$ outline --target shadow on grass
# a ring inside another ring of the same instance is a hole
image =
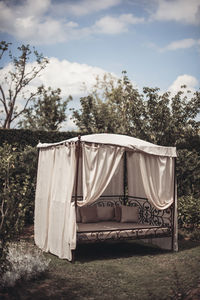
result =
[[[85,287],[79,283],[72,280],[59,277],[51,276],[51,274],[47,274],[46,276],[41,276],[35,280],[25,281],[19,282],[15,287],[11,287],[3,290],[5,291],[0,291],[0,300],[30,300],[35,299],[39,300],[46,299],[52,299],[56,300],[65,299],[71,299],[76,300],[80,299],[80,295],[87,295],[87,291],[83,288]]]
[[[182,251],[188,250],[200,246],[200,241],[195,241],[182,239],[182,240],[179,241],[179,252]]]
[[[157,255],[170,253],[174,253],[170,250],[165,250],[155,246],[148,244],[143,243],[145,242],[137,242],[130,241],[126,242],[108,242],[92,244],[84,244],[78,245],[75,254],[75,261],[81,262],[85,262],[99,260],[125,258],[136,256]],[[181,240],[179,243],[179,252],[191,249],[200,246],[200,241]]]
[[[167,253],[170,251],[160,249],[160,248],[149,245],[145,245],[144,243],[140,242],[133,242],[129,241],[131,242],[108,242],[92,244],[84,244],[78,245],[76,250],[75,253],[75,261],[84,262],[86,262],[96,260],[114,259],[121,258],[126,258],[131,257],[135,255],[137,256],[154,255],[165,253]]]

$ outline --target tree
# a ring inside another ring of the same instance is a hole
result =
[[[72,99],[70,95],[67,100],[61,102],[62,99],[60,95],[61,91],[59,88],[53,91],[50,87],[46,89],[42,86],[38,88],[38,98],[34,97],[32,101],[32,105],[24,111],[24,119],[19,123],[20,127],[33,130],[42,130],[51,131],[49,130],[55,131],[59,129],[61,125],[66,119],[66,111],[68,102]]]
[[[9,58],[12,64],[12,69],[5,75],[0,84],[0,101],[2,106],[1,117],[1,126],[4,128],[10,128],[12,122],[18,118],[25,110],[30,102],[37,93],[38,92],[30,92],[25,89],[29,85],[32,80],[36,78],[39,74],[46,66],[49,60],[42,55],[38,53],[35,48],[31,49],[29,45],[23,45],[17,48],[20,56],[16,57],[12,55],[11,51],[9,51]],[[6,51],[7,52],[10,45],[11,44],[4,41],[0,42],[0,60]],[[31,68],[27,68],[27,65],[30,59],[34,57],[35,61]],[[20,110],[17,106],[17,101],[23,99],[24,103]]]
[[[145,87],[143,90],[145,97],[145,109],[146,131],[149,141],[158,144],[165,146],[179,146],[184,143],[189,139],[191,139],[199,134],[199,128],[200,122],[196,118],[200,110],[200,94],[197,90],[192,96],[193,97],[188,97],[185,93],[186,86],[183,86],[181,90],[179,91],[172,97],[169,92],[164,93],[160,94],[158,88],[151,88]]]
[[[81,110],[73,110],[73,117],[76,124],[82,133],[96,133],[101,132],[127,134],[163,146],[176,146],[178,150],[177,170],[178,184],[178,195],[180,196],[193,194],[195,197],[199,197],[199,189],[200,173],[199,169],[200,157],[200,134],[199,122],[197,116],[200,111],[200,92],[196,91],[192,96],[190,93],[185,93],[186,85],[172,97],[169,92],[164,93],[160,93],[159,88],[152,88],[144,87],[143,93],[139,93],[137,89],[133,87],[125,72],[123,72],[123,77],[116,82],[111,78],[105,78],[101,81],[98,80],[94,88],[87,97],[81,98]]]
[[[7,51],[9,46],[11,43],[7,43],[6,41],[1,41],[0,44],[0,59],[1,59],[5,51]]]
[[[81,110],[73,110],[73,117],[76,124],[82,132],[94,133],[95,132],[108,132],[126,134],[152,142],[164,146],[176,146],[182,144],[198,135],[200,122],[195,119],[200,111],[200,92],[196,91],[192,96],[188,97],[184,90],[187,88],[185,86],[172,98],[169,92],[161,94],[158,88],[152,88],[144,87],[143,93],[139,93],[128,78],[126,72],[123,72],[122,80],[114,81],[112,77],[108,78],[105,76],[102,81],[97,80],[95,87],[88,96],[80,99],[81,105]]]
[[[127,76],[124,70],[122,78],[116,81],[112,76],[105,75],[102,81],[97,78],[94,88],[87,97],[80,98],[81,106],[81,110],[73,110],[73,118],[75,123],[82,132],[91,133],[99,132],[116,133],[126,134],[138,136],[138,134],[142,138],[144,134],[144,105],[143,100],[136,87],[135,89]]]

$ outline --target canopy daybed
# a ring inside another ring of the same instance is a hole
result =
[[[95,242],[101,242],[107,240],[142,239],[146,242],[155,244],[163,248],[177,251],[177,206],[175,169],[176,159],[176,148],[159,146],[129,136],[110,134],[95,134],[74,138],[54,144],[38,144],[39,154],[35,206],[34,236],[36,245],[44,251],[53,253],[61,258],[72,260],[74,251],[78,243]]]

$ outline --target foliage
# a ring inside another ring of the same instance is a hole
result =
[[[37,52],[34,47],[32,50],[29,45],[23,45],[17,48],[19,52],[18,58],[14,56],[10,50],[9,52],[9,58],[11,63],[12,69],[4,77],[0,85],[0,101],[2,105],[3,111],[1,111],[1,123],[3,128],[10,128],[12,122],[18,118],[24,111],[29,103],[38,92],[31,92],[26,89],[32,80],[33,81],[46,66],[48,62],[47,58]],[[0,44],[0,59],[8,51],[10,44],[3,41]],[[30,67],[28,69],[27,65],[31,58],[35,58],[35,63]],[[21,99],[25,100],[22,108],[18,109],[19,108],[17,102]]]
[[[116,81],[111,77],[105,76],[101,82],[98,78],[96,84],[88,96],[80,99],[82,109],[78,110],[73,109],[73,118],[79,129],[83,132],[95,133],[102,132],[126,134],[152,142],[160,145],[177,146],[184,143],[186,139],[198,136],[199,132],[199,122],[195,119],[200,110],[200,92],[195,92],[192,96],[185,91],[185,86],[172,98],[169,92],[161,94],[158,88],[144,88],[141,95],[133,85],[124,71],[122,78]]]
[[[87,97],[81,98],[81,110],[73,110],[73,119],[81,132],[95,133],[102,132],[123,134],[127,134],[159,145],[168,146],[176,146],[178,151],[177,169],[178,185],[178,196],[188,195],[192,193],[195,197],[199,197],[200,171],[200,134],[200,122],[196,119],[197,115],[200,111],[200,92],[196,91],[193,95],[183,86],[181,90],[175,95],[171,96],[169,92],[161,94],[158,88],[152,88],[144,87],[143,93],[139,93],[128,78],[126,72],[123,72],[122,78],[117,81],[110,77],[105,77],[101,82],[97,77],[97,82],[93,89]]]
[[[8,49],[10,44],[11,46],[11,43],[9,43],[5,42],[7,41],[0,41],[0,59],[1,59],[5,51],[6,52]]]
[[[200,184],[200,153],[195,150],[190,151],[186,149],[179,149],[178,152],[177,166],[176,168],[177,174],[178,192],[178,196],[191,195],[192,195],[196,198],[200,198],[200,188],[199,190]]]
[[[41,131],[33,131],[26,129],[0,129],[0,146],[2,146],[4,142],[8,142],[7,143],[12,145],[16,145],[22,149],[27,145],[29,145],[35,148],[39,141],[45,143],[51,143],[60,141],[72,138],[78,135],[78,133],[76,132],[69,132]]]
[[[200,241],[200,227],[193,228],[189,226],[190,227],[183,227],[179,228],[178,234],[179,238],[179,240],[184,240],[182,239],[186,240],[195,241]]]
[[[10,287],[15,285],[17,281],[22,280],[29,280],[38,276],[45,272],[48,268],[50,260],[45,258],[41,251],[33,245],[26,242],[22,241],[20,242],[13,242],[8,245],[8,250],[6,258],[7,264],[7,270],[3,273],[0,285],[2,287]]]
[[[145,131],[147,135],[149,140],[154,143],[165,146],[177,146],[177,147],[188,139],[194,136],[198,136],[200,123],[195,119],[197,115],[200,111],[200,92],[195,92],[191,98],[185,92],[186,87],[184,85],[182,88],[175,96],[171,97],[169,92],[161,94],[158,88],[144,88],[143,90],[145,97],[145,123],[146,121]]]
[[[192,229],[200,227],[200,198],[196,198],[192,196],[184,196],[178,199],[178,216],[179,226]]]
[[[32,224],[34,219],[34,205],[35,193],[36,185],[37,165],[37,149],[27,145],[23,151],[21,149],[21,154],[20,154],[22,158],[21,164],[19,168],[17,168],[17,172],[20,174],[25,174],[22,176],[26,176],[29,178],[28,182],[28,186],[27,190],[26,197],[23,198],[23,202],[25,202],[26,209],[25,218],[24,223],[25,221],[25,225],[30,224]]]
[[[124,72],[124,76],[120,79],[116,81],[111,76],[109,77],[105,75],[101,82],[98,77],[93,90],[88,96],[80,99],[81,109],[79,110],[72,109],[74,121],[82,133],[100,133],[104,132],[111,133],[118,133],[138,136],[138,132],[141,137],[143,134],[143,123],[144,105],[141,97],[138,91],[132,84]]]
[[[5,143],[0,145],[0,157],[2,158],[0,161],[0,224],[0,237],[2,242],[1,251],[5,242],[19,234],[25,224],[33,222],[34,206],[35,191],[37,168],[37,152],[36,145],[40,139],[43,142],[55,142],[74,137],[77,133],[61,132],[49,132],[37,131],[33,132],[29,130],[4,130],[0,130],[0,140]],[[35,147],[29,146],[29,144],[34,146]]]
[[[6,243],[13,238],[20,234],[22,230],[25,223],[27,217],[33,216],[33,195],[35,187],[36,167],[36,157],[30,147],[25,148],[24,152],[17,148],[13,146],[9,145],[5,143],[0,149],[0,170],[1,168],[0,177],[0,249],[0,254],[2,254],[4,248]]]
[[[59,130],[60,126],[66,119],[66,115],[67,103],[73,98],[69,97],[66,101],[61,102],[61,89],[52,90],[51,88],[46,89],[42,86],[38,88],[38,98],[33,98],[31,106],[24,111],[24,118],[19,124],[21,128],[29,129],[34,130],[40,130],[55,131]]]

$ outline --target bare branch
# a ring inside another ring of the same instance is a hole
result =
[[[7,107],[5,95],[3,89],[1,85],[0,86],[0,90],[2,95],[2,99],[1,97],[0,100],[2,103],[4,107],[6,114],[8,114],[8,108]]]
[[[0,44],[0,59],[1,59],[5,51],[6,52],[8,49],[9,45],[13,44],[12,43],[8,43],[5,41],[1,41]]]
[[[45,68],[48,62],[48,59],[43,57],[43,55],[38,53],[35,49],[31,50],[29,45],[23,45],[17,49],[22,53],[18,57],[14,57],[10,51],[9,56],[14,66],[14,71],[9,72],[10,76],[9,80],[7,75],[4,79],[6,83],[9,87],[6,93],[1,85],[0,89],[2,96],[1,102],[2,102],[6,117],[5,118],[3,128],[10,128],[11,122],[23,113],[26,109],[28,104],[35,95],[29,92],[29,96],[24,98],[25,104],[23,108],[20,112],[16,113],[16,107],[17,99],[21,96],[21,92],[23,92],[24,88],[29,85],[32,80],[36,78],[41,71]],[[35,54],[36,61],[36,65],[33,65],[30,71],[26,72],[26,67],[31,53]],[[5,52],[8,48],[7,44],[0,44],[0,49]],[[7,96],[5,95],[7,92]]]
[[[16,119],[18,117],[23,113],[24,113],[24,112],[26,109],[28,104],[33,97],[37,95],[38,92],[34,92],[36,93],[32,93],[28,99],[27,99],[23,109],[14,116],[13,117],[11,120],[12,121]]]

